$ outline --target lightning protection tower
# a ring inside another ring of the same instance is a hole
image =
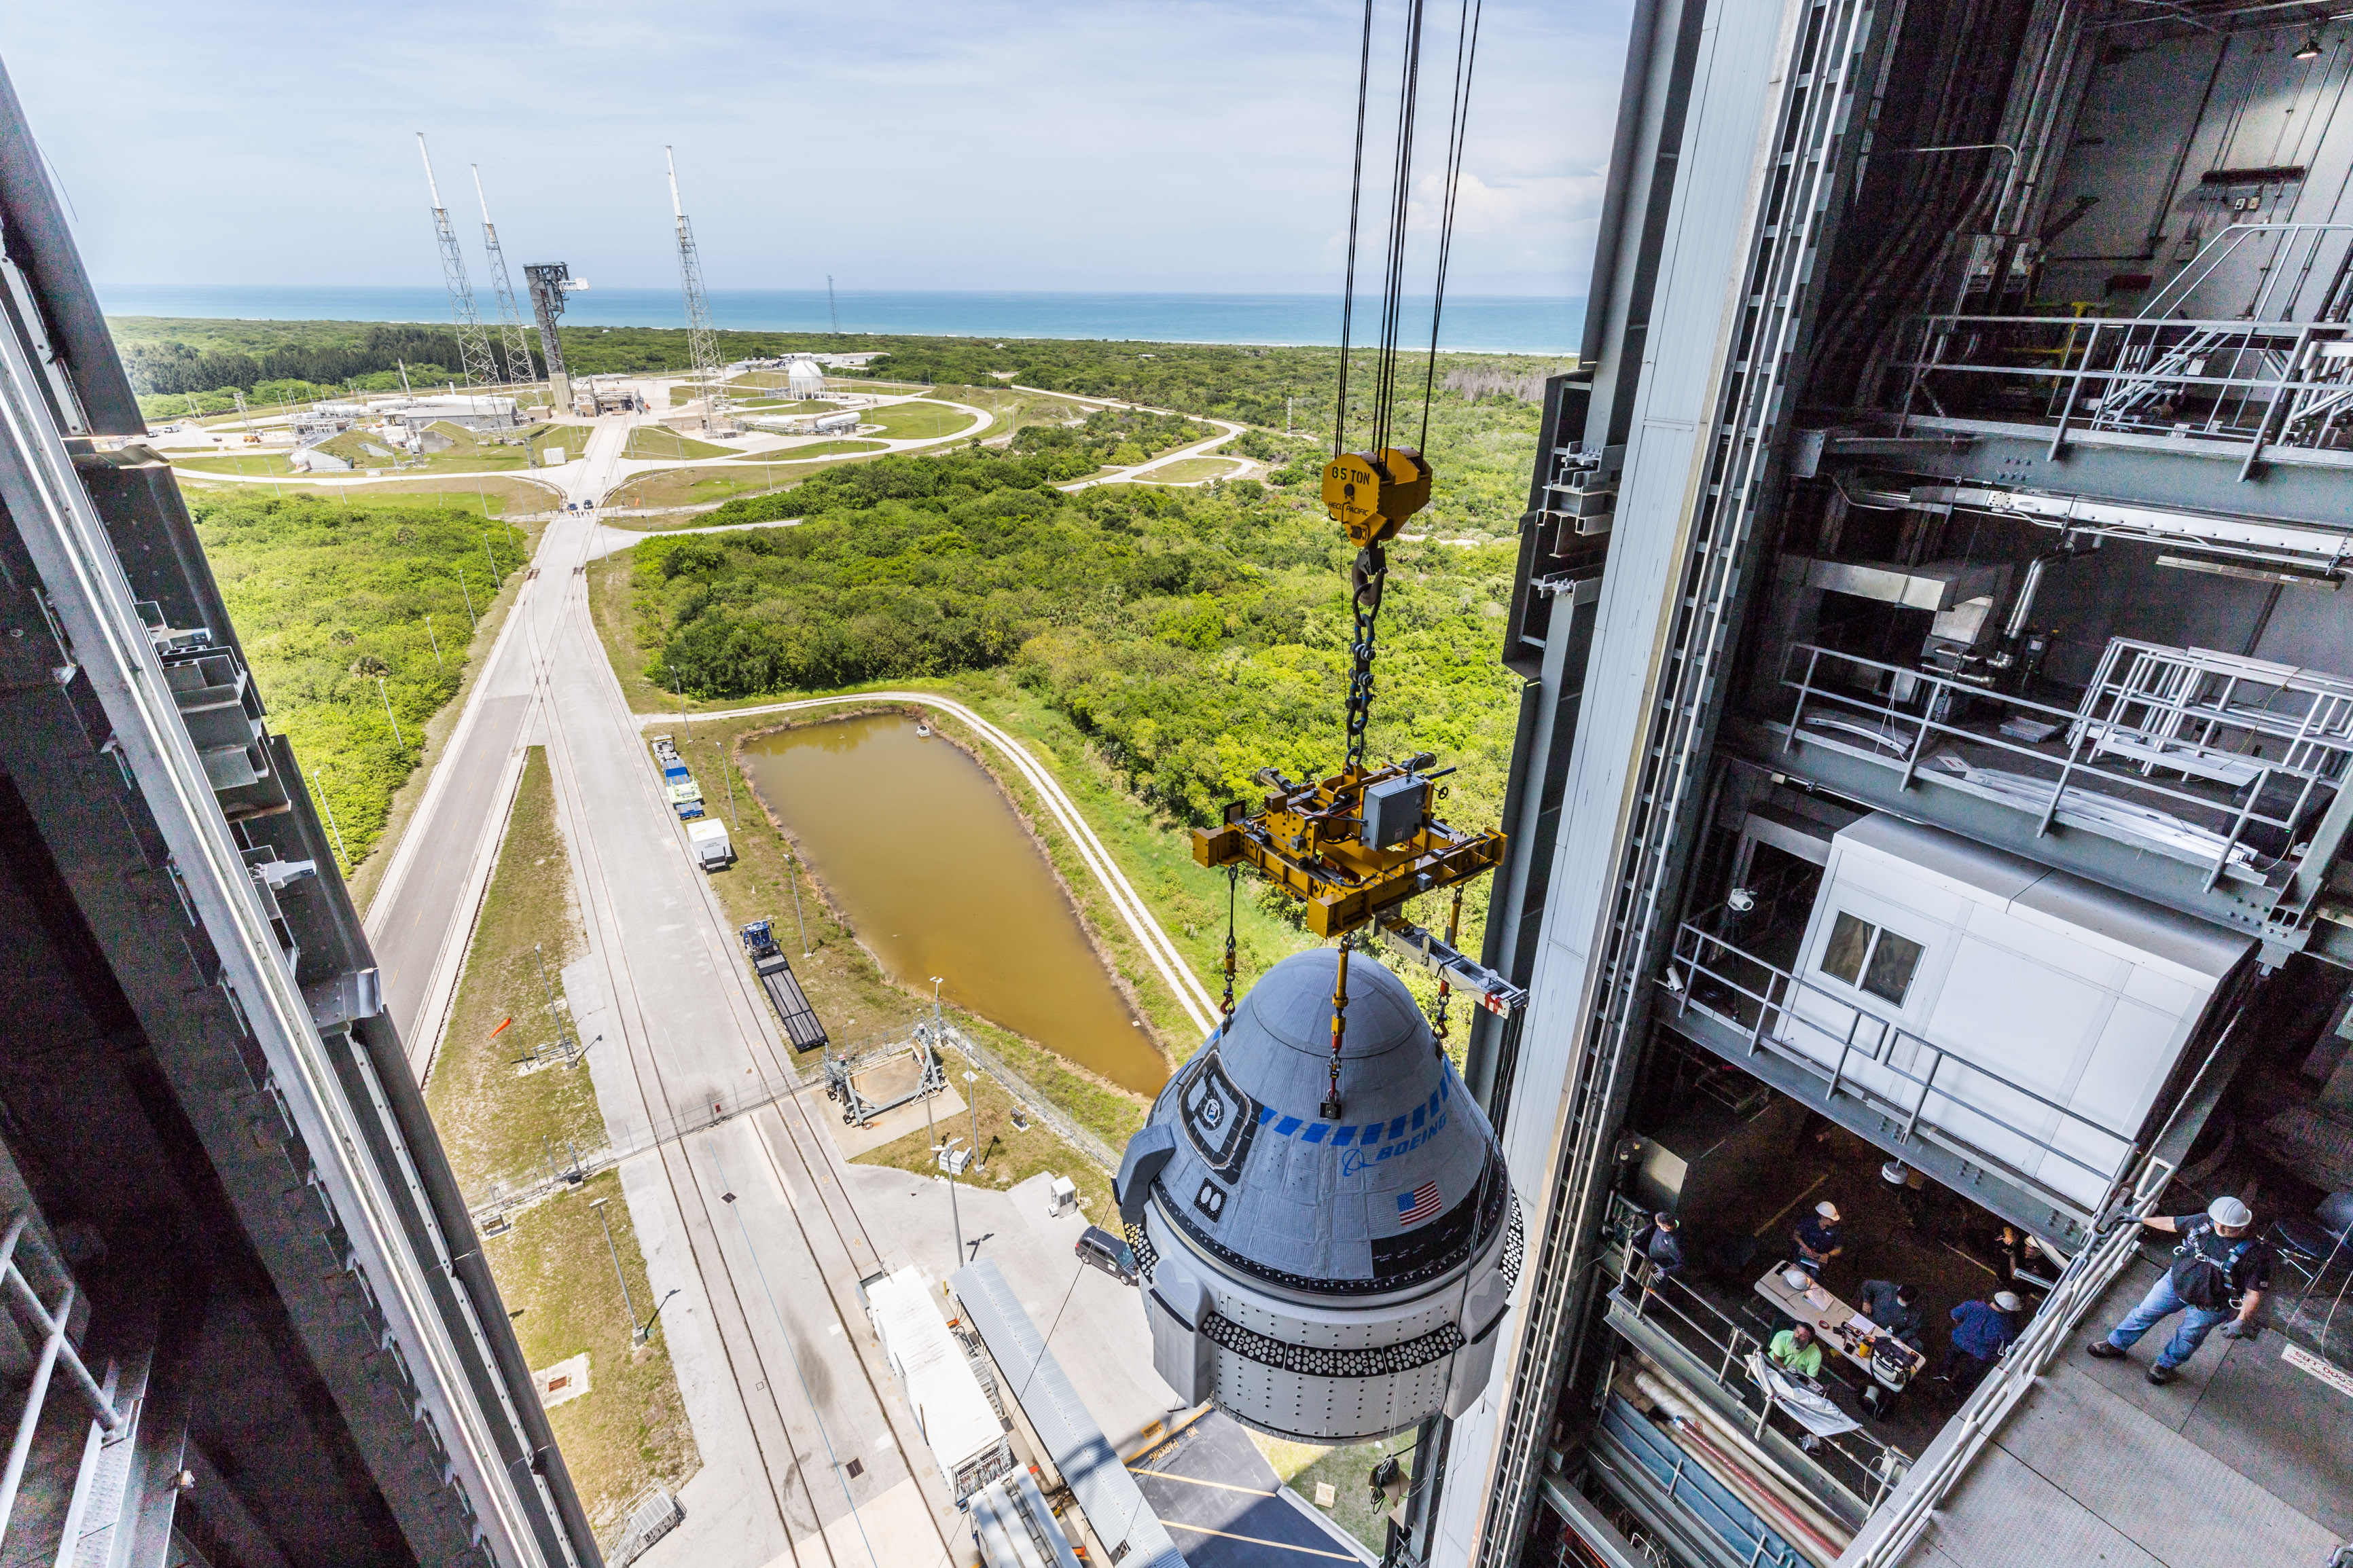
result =
[[[446,285],[449,292],[459,341],[464,378],[470,385],[491,386],[500,380],[497,365],[470,288],[459,242],[445,206],[440,201],[423,132],[417,132],[421,158],[424,162],[432,205],[431,209],[442,261]]]
[[[519,309],[499,237],[488,211],[478,163],[470,166],[482,214],[483,240],[489,272],[498,305],[508,381],[525,387],[537,380],[529,345],[529,336]]]
[[[719,369],[714,339],[697,251],[690,223],[680,199],[672,150],[666,146],[665,153],[673,207],[688,324],[690,362],[693,377],[702,389],[703,428],[710,428],[712,407],[718,395]]]

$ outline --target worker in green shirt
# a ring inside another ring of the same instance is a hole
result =
[[[1770,1361],[1782,1371],[1810,1379],[1818,1378],[1824,1358],[1814,1331],[1810,1325],[1799,1323],[1775,1335],[1768,1344],[1767,1354]]]

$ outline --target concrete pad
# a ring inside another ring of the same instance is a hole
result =
[[[591,1391],[589,1354],[584,1352],[536,1372],[532,1374],[543,1408],[552,1408],[585,1395]]]
[[[951,1086],[930,1099],[927,1119],[926,1102],[919,1100],[885,1113],[860,1129],[843,1122],[839,1106],[828,1100],[822,1114],[843,1159],[848,1160],[930,1126],[944,1126],[948,1118],[965,1112],[965,1105]],[[872,1089],[860,1087],[870,1099],[877,1097]],[[946,1134],[952,1135],[957,1129],[947,1127]]]
[[[892,1568],[945,1568],[954,1562],[942,1549],[939,1536],[914,1479],[909,1478],[854,1512],[828,1523],[823,1533],[830,1560],[840,1564],[868,1561]],[[770,1568],[783,1568],[796,1561],[789,1553]],[[975,1552],[966,1561],[977,1560]]]

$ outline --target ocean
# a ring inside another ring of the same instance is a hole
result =
[[[1337,295],[843,291],[831,304],[843,332],[1332,346],[1339,342],[1340,300]],[[452,319],[446,294],[437,288],[100,285],[96,290],[108,315],[260,320],[322,320],[447,323]],[[1576,297],[1455,296],[1446,302],[1440,346],[1463,352],[1560,354],[1575,353],[1581,333],[1584,300]],[[714,324],[721,329],[826,331],[832,320],[824,290],[712,290],[710,303]],[[591,288],[570,295],[564,321],[571,326],[684,327],[683,308],[677,289]],[[1406,343],[1428,343],[1429,301],[1406,310]],[[1374,301],[1358,300],[1353,338],[1366,342],[1377,315]]]

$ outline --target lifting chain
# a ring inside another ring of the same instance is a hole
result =
[[[1373,663],[1376,650],[1376,626],[1385,584],[1387,567],[1386,552],[1377,542],[1362,549],[1353,567],[1354,638],[1351,646],[1352,664],[1346,708],[1345,771],[1354,773],[1363,769],[1369,710],[1374,689]]]
[[[1224,955],[1224,989],[1219,1036],[1222,1039],[1229,1031],[1234,1010],[1234,993],[1237,966],[1236,905],[1240,862],[1229,865],[1229,925]]]

